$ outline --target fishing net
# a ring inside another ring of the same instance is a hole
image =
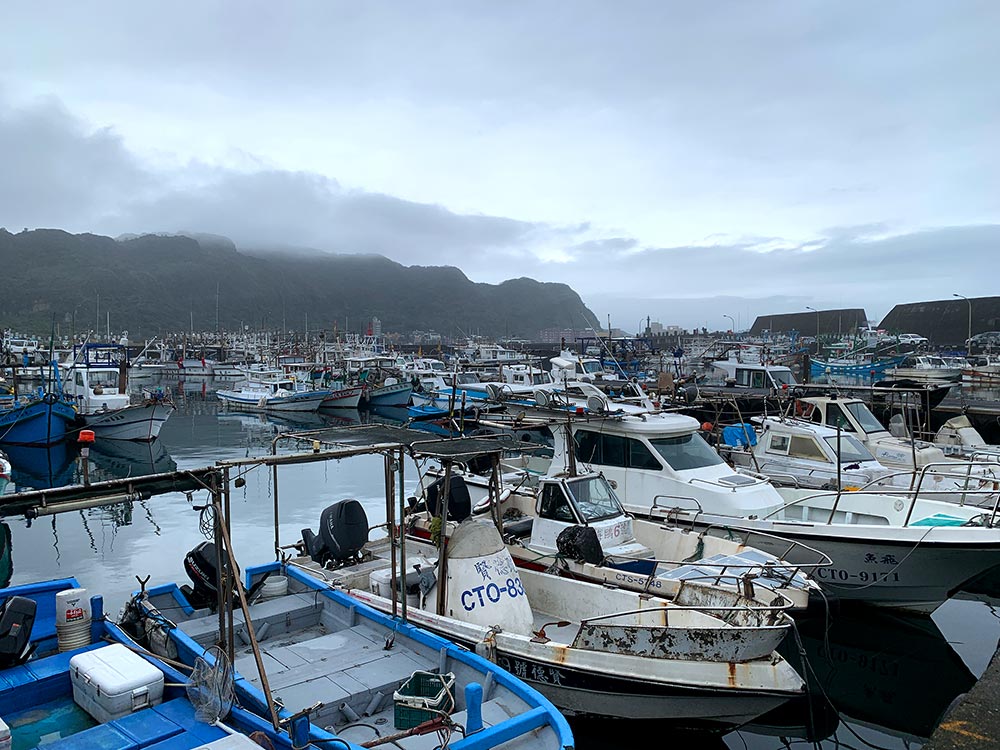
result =
[[[195,710],[196,717],[199,721],[209,724],[214,724],[224,719],[229,713],[232,707],[234,698],[234,673],[231,663],[223,651],[217,647],[210,647],[203,656],[197,657],[192,674],[186,686],[187,695]]]

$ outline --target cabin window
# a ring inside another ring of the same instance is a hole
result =
[[[751,387],[756,388],[763,388],[765,384],[764,379],[764,371],[753,371],[751,375]]]
[[[871,461],[875,460],[873,456],[865,446],[853,436],[842,434],[839,439],[840,447],[840,455],[841,461],[850,463],[857,462]],[[833,448],[835,455],[837,452],[838,439],[835,435],[825,438],[827,443]]]
[[[812,436],[791,435],[789,442],[788,455],[794,457],[826,462],[830,462],[820,446]]]
[[[827,405],[826,424],[831,427],[835,428],[839,428],[846,431],[854,431],[854,426],[842,411],[839,405],[831,403]]]
[[[621,436],[605,434],[601,436],[602,448],[602,464],[615,467],[627,467],[626,454],[626,439]]]
[[[627,441],[629,454],[628,459],[629,468],[643,469],[660,471],[662,468],[660,461],[651,453],[649,449],[642,441],[628,437]]]
[[[700,468],[724,463],[718,454],[704,440],[701,436],[695,433],[674,437],[655,438],[649,441],[652,446],[666,461],[671,468],[678,471]]]
[[[787,455],[789,451],[789,436],[785,435],[771,434],[769,439],[768,452]]]
[[[82,372],[75,372],[75,384],[82,387],[84,385],[84,381]]]
[[[568,499],[559,484],[548,484],[544,487],[538,516],[542,518],[571,523],[576,522]]]
[[[586,463],[593,463],[598,464],[602,463],[600,433],[586,430],[579,430],[575,434],[576,451],[578,459]]]
[[[867,433],[886,431],[883,426],[865,404],[859,401],[847,403],[844,408],[853,415],[863,430]]]
[[[597,521],[618,516],[623,512],[618,500],[606,479],[601,475],[567,483],[567,488],[572,496],[580,513],[586,521]]]

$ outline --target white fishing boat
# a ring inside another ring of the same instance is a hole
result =
[[[774,650],[783,637],[787,623],[770,621],[756,612],[752,601],[734,597],[723,617],[703,612],[705,586],[686,581],[671,603],[638,593],[516,568],[494,525],[470,517],[457,525],[450,537],[444,564],[433,546],[409,540],[405,585],[410,599],[406,615],[410,621],[482,654],[534,686],[566,714],[634,721],[667,719],[681,726],[727,731],[799,695],[803,689],[802,679]],[[385,612],[391,611],[392,556],[389,544],[377,542],[357,551],[363,561],[336,559],[340,529],[333,519],[351,517],[354,528],[368,527],[361,504],[350,500],[325,511],[318,536],[307,534],[303,543],[310,556],[300,561],[304,568],[368,605]]]
[[[435,511],[448,486],[449,508],[463,508],[463,513],[481,517],[500,518],[500,531],[517,566],[636,591],[668,599],[678,596],[684,580],[706,584],[705,592],[717,597],[715,604],[727,607],[736,592],[757,600],[759,610],[806,609],[818,586],[807,574],[832,562],[817,550],[804,550],[801,559],[813,554],[812,565],[791,565],[746,543],[733,541],[656,521],[638,519],[626,514],[610,484],[601,473],[586,473],[574,476],[570,471],[533,478],[525,471],[503,473],[498,493],[490,492],[490,478],[452,467],[449,471],[426,469],[423,473],[423,503],[412,508],[407,528],[425,539],[429,538]],[[704,605],[710,612],[711,604],[706,596]]]
[[[357,409],[361,399],[363,391],[363,386],[347,386],[334,381],[325,390],[325,395],[321,403],[321,408],[328,409]],[[301,391],[305,393],[311,392],[307,390]]]
[[[992,506],[1000,489],[1000,463],[995,466],[945,459],[942,452],[940,461],[926,463],[919,467],[910,462],[890,467],[878,461],[868,448],[849,431],[815,423],[806,418],[782,417],[752,418],[752,424],[730,426],[722,430],[718,448],[722,456],[735,467],[765,475],[777,485],[817,489],[912,491],[917,494],[933,492],[932,499],[964,503],[972,500]],[[969,458],[986,456],[981,437],[978,452],[971,446]],[[948,430],[947,434],[958,436],[964,429]]]
[[[176,408],[161,391],[152,392],[140,403],[133,404],[127,390],[128,368],[125,349],[121,345],[87,344],[75,350],[73,360],[63,371],[63,393],[74,405],[84,425],[99,437],[107,439],[149,441],[157,437],[163,425]]]
[[[819,585],[842,599],[925,612],[932,611],[966,583],[1000,563],[1000,528],[996,528],[994,511],[973,506],[973,492],[966,506],[931,498],[932,492],[913,497],[907,492],[829,492],[791,488],[775,488],[766,478],[735,472],[701,437],[697,420],[673,413],[570,422],[578,462],[602,472],[612,483],[626,510],[638,516],[739,538],[754,531],[785,540],[783,547],[755,538],[754,545],[793,564],[803,562],[795,551],[786,554],[790,541],[824,552],[834,565],[815,569]],[[555,440],[557,466],[566,460],[559,454],[563,441]]]
[[[270,373],[260,372],[248,377],[247,381],[238,388],[230,390],[225,389],[216,391],[217,398],[226,404],[237,406],[241,409],[268,411],[316,411],[332,392],[325,390],[297,390],[295,380],[280,373]]]
[[[963,366],[958,364],[947,362],[942,356],[928,355],[908,355],[897,366],[885,370],[885,375],[889,378],[922,382],[930,382],[939,381],[956,382],[961,381]]]
[[[254,466],[274,467],[374,454],[382,456],[385,474],[385,520],[376,527],[391,530],[386,538],[369,540],[369,520],[364,508],[357,500],[342,500],[322,512],[318,534],[305,529],[297,546],[302,556],[287,562],[360,603],[424,628],[489,659],[537,689],[565,713],[626,719],[630,728],[643,719],[722,731],[738,726],[804,692],[804,681],[773,648],[785,633],[784,624],[768,625],[748,639],[747,624],[756,616],[751,601],[738,601],[723,618],[705,614],[697,603],[666,602],[636,593],[515,568],[494,524],[470,518],[456,527],[446,548],[448,554],[399,533],[406,503],[403,493],[404,457],[409,449],[418,447],[425,456],[457,456],[504,450],[497,443],[484,440],[429,440],[425,432],[372,425],[287,435],[284,440],[307,445],[305,451],[222,462],[227,470],[249,471]],[[276,523],[274,550],[290,550],[279,539],[281,525]],[[691,598],[698,600],[698,583],[684,582]],[[272,475],[277,499],[279,470]]]
[[[983,355],[970,357],[962,370],[961,377],[963,384],[990,387],[1000,385],[1000,355],[994,354],[985,354]]]

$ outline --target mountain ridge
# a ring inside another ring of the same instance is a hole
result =
[[[13,234],[0,228],[0,259],[7,271],[7,284],[0,305],[4,326],[24,330],[48,330],[54,320],[64,333],[105,327],[110,310],[112,331],[129,328],[132,335],[188,330],[210,331],[218,326],[229,331],[238,326],[302,329],[308,320],[310,330],[333,328],[363,331],[372,317],[381,319],[383,330],[404,333],[420,330],[458,336],[474,332],[489,336],[533,337],[543,328],[581,327],[581,319],[596,327],[597,319],[569,285],[518,277],[496,284],[473,282],[455,266],[406,266],[382,255],[331,254],[297,255],[263,249],[242,250],[225,237],[193,233],[125,235],[115,238],[89,233],[74,234],[58,229],[35,229]]]

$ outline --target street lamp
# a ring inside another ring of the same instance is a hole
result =
[[[818,341],[820,332],[820,313],[817,309],[807,306],[806,305],[806,309],[811,311],[816,312],[817,317],[816,318],[816,337]]]
[[[735,335],[736,331],[736,326],[734,318],[731,315],[725,314],[722,316],[727,318],[731,321],[733,325],[731,330]]]
[[[968,304],[968,327],[967,350],[967,357],[971,356],[972,319],[972,303],[970,299],[964,295],[953,293],[954,297],[965,299]]]

